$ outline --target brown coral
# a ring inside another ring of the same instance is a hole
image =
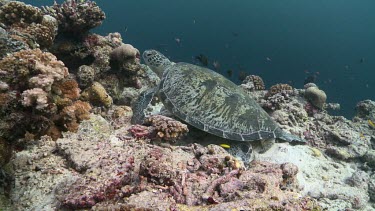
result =
[[[112,98],[107,92],[103,86],[99,83],[98,82],[94,82],[93,84],[82,93],[82,99],[88,100],[89,101],[95,105],[106,106],[104,107],[109,107],[111,106],[113,102]]]
[[[78,100],[71,105],[66,107],[62,110],[60,114],[60,118],[59,122],[64,126],[66,130],[73,132],[76,132],[78,128],[80,122],[88,118],[89,120],[91,107],[89,103]]]
[[[47,82],[47,85],[45,80],[39,80],[35,81],[30,79],[33,77],[48,78],[53,81],[58,81],[62,79],[68,75],[68,70],[65,66],[63,62],[57,60],[57,58],[52,54],[47,52],[43,52],[39,49],[35,49],[31,50],[23,50],[12,54],[6,57],[0,61],[0,71],[4,71],[3,81],[7,83],[12,89],[19,89],[22,91],[29,88],[40,88],[48,92],[51,88],[51,81]]]
[[[294,89],[288,84],[278,84],[271,86],[266,95],[265,96],[266,99],[276,94],[280,93],[287,92],[287,93],[292,91]]]
[[[29,44],[29,47],[35,47],[30,45],[31,42],[34,41],[39,44],[41,48],[43,48],[50,47],[53,43],[55,36],[55,30],[53,27],[46,26],[39,23],[34,23],[28,24],[22,23],[13,24],[10,30],[13,35],[10,36],[25,43]]]
[[[58,20],[59,24],[59,31],[70,34],[81,35],[87,33],[91,29],[95,27],[100,25],[105,18],[105,13],[98,7],[94,1],[82,1],[72,0],[70,1],[65,1],[61,4],[57,4],[57,3],[50,7],[44,7],[43,9],[45,13],[50,15],[54,17]]]
[[[254,75],[248,75],[250,76],[245,76],[247,77],[243,80],[242,84],[246,84],[246,85],[250,86],[249,91],[260,90],[265,90],[265,85],[262,78],[260,76]]]
[[[42,19],[42,13],[40,9],[36,7],[34,7],[30,5],[26,5],[25,3],[17,1],[9,1],[11,2],[7,3],[0,8],[0,21],[8,25],[11,25],[15,23],[27,23],[40,22]]]
[[[68,98],[72,100],[75,100],[79,98],[80,96],[80,90],[78,86],[78,84],[75,80],[71,79],[66,79],[68,80],[64,80],[58,83],[57,86],[59,90],[64,98]]]
[[[189,131],[187,125],[184,124],[178,121],[171,118],[160,115],[154,115],[147,118],[146,117],[145,124],[146,124],[152,125],[151,126],[155,135],[156,133],[155,138],[159,140],[171,141],[175,141],[180,138],[184,135]]]

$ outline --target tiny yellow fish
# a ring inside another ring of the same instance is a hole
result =
[[[360,133],[360,138],[362,139],[366,138],[365,137],[363,133]]]
[[[229,149],[230,147],[230,145],[226,144],[220,144],[220,146],[226,149]]]
[[[373,129],[375,129],[375,123],[370,120],[368,120],[368,125]]]

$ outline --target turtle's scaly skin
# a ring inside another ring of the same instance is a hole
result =
[[[280,136],[281,130],[263,109],[241,89],[236,85],[221,75],[209,69],[191,64],[185,63],[178,63],[167,68],[159,86],[159,96],[167,109],[179,118],[200,129],[221,137],[234,140],[245,141],[275,138]]]
[[[282,131],[279,127],[263,109],[239,87],[223,76],[209,69],[195,65],[186,63],[174,63],[170,61],[163,55],[159,52],[154,50],[147,50],[143,53],[143,57],[147,65],[162,78],[158,88],[154,88],[141,94],[140,98],[134,108],[134,114],[132,122],[140,122],[144,117],[143,111],[151,100],[155,92],[159,97],[167,110],[168,110],[174,115],[197,128],[215,135],[228,139],[240,141],[266,140],[268,139],[279,138],[286,141],[293,141],[306,142],[303,139]]]

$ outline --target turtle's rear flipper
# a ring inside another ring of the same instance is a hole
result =
[[[153,98],[153,97],[156,92],[157,88],[155,87],[156,88],[149,89],[141,93],[136,102],[133,106],[133,115],[131,121],[132,124],[141,124],[144,122],[145,116],[145,110]]]

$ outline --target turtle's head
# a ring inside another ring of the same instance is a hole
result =
[[[145,50],[143,54],[143,58],[146,64],[161,78],[166,67],[173,64],[169,59],[159,52],[155,50]]]

